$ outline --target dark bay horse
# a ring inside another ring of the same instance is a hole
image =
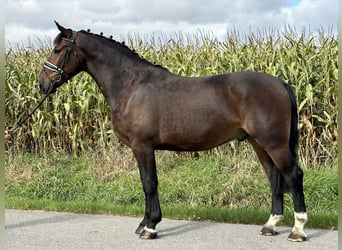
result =
[[[272,193],[272,207],[270,216],[260,233],[264,235],[277,235],[276,224],[283,219],[283,209],[284,191],[290,190],[293,197],[295,225],[288,239],[292,241],[304,241],[307,237],[303,229],[307,219],[303,188],[303,172],[298,165],[296,151],[298,139],[297,120],[297,104],[291,87],[276,77],[262,73],[252,72],[240,72],[204,77],[180,77],[161,67],[148,62],[124,45],[111,39],[84,31],[75,31],[63,27],[56,23],[60,33],[55,40],[55,47],[43,66],[39,76],[40,90],[45,93],[53,93],[62,84],[81,71],[89,73],[95,80],[110,106],[112,126],[117,137],[131,149],[137,161],[146,202],[145,214],[136,231],[142,239],[154,239],[157,235],[156,226],[162,218],[157,189],[158,183],[154,150],[198,151],[210,149],[234,139],[242,140],[247,139],[253,147],[270,181]]]

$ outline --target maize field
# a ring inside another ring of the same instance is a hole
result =
[[[128,47],[134,49],[140,56],[153,63],[164,66],[174,73],[183,76],[204,76],[244,70],[258,71],[271,74],[282,79],[294,88],[298,103],[300,139],[298,151],[301,163],[308,167],[313,167],[335,162],[337,158],[337,97],[338,75],[338,43],[337,36],[321,32],[311,33],[304,31],[298,33],[290,28],[283,32],[272,30],[242,35],[235,31],[229,32],[224,40],[219,40],[209,33],[199,32],[195,35],[188,35],[181,32],[170,35],[153,36],[147,39],[129,35],[124,39]],[[11,154],[25,152],[40,154],[55,152],[77,155],[91,151],[102,151],[115,146],[118,150],[124,146],[114,137],[111,127],[108,105],[93,79],[85,73],[81,73],[59,88],[57,92],[49,97],[30,119],[14,132],[11,139],[6,142],[6,153]],[[17,44],[6,47],[5,68],[6,79],[5,86],[5,106],[6,128],[9,129],[16,126],[17,122],[33,109],[43,96],[39,91],[37,78],[43,63],[51,51],[51,46],[47,41],[25,46]],[[225,153],[227,147],[235,147],[233,142],[212,153]]]

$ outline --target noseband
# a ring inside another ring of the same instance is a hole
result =
[[[65,64],[68,60],[70,56],[70,53],[73,47],[75,40],[77,32],[75,31],[71,31],[73,32],[71,37],[70,39],[64,38],[61,39],[68,41],[68,44],[62,61],[60,66],[56,66],[56,65],[48,61],[45,61],[43,65],[43,70],[49,79],[50,81],[50,85],[49,89],[51,92],[55,84],[63,79],[64,80],[69,80],[67,79],[69,78],[62,74],[64,73],[63,68]],[[56,79],[51,79],[48,74],[47,75],[46,69],[57,73],[58,78]]]

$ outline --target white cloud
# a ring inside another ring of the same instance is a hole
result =
[[[35,0],[7,0],[6,4],[5,31],[6,40],[12,42],[26,42],[28,38],[34,39],[38,37],[43,40],[49,36],[51,40],[58,33],[52,21],[57,20],[63,25],[77,30],[90,28],[94,32],[104,32],[104,34],[112,34],[118,39],[129,34],[139,33],[142,37],[154,33],[172,34],[180,30],[189,33],[195,33],[199,30],[211,32],[220,38],[224,38],[227,29],[235,29],[241,32],[247,32],[251,30],[272,28],[283,29],[285,24],[296,26],[299,31],[303,25],[315,29],[321,26],[325,28],[332,25],[337,31],[337,0],[304,0],[291,7],[291,0],[265,0],[261,1],[249,0],[219,0],[215,1],[193,0],[138,0],[103,0],[99,1],[87,0],[61,0],[57,1]]]
[[[284,8],[283,11],[286,17],[287,21],[290,25],[297,25],[302,26],[304,25],[309,26],[313,26],[313,28],[326,27],[334,25],[337,29],[338,15],[338,2],[334,0],[302,0],[298,5],[292,8]]]

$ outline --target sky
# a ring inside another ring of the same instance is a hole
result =
[[[187,34],[195,34],[199,32],[208,32],[219,39],[224,39],[228,31],[233,30],[248,34],[251,31],[270,29],[283,30],[287,24],[299,31],[304,29],[312,31],[323,29],[337,34],[338,12],[338,0],[215,0],[211,1],[205,0],[99,0],[60,0],[56,1],[48,0],[5,0],[5,36],[6,44],[25,44],[29,41],[51,41],[59,33],[53,21],[57,20],[63,26],[76,30],[89,29],[96,34],[102,32],[106,36],[113,35],[114,39],[119,40],[125,38],[129,34],[147,38],[152,35],[157,36],[162,34],[167,36],[180,32]]]

